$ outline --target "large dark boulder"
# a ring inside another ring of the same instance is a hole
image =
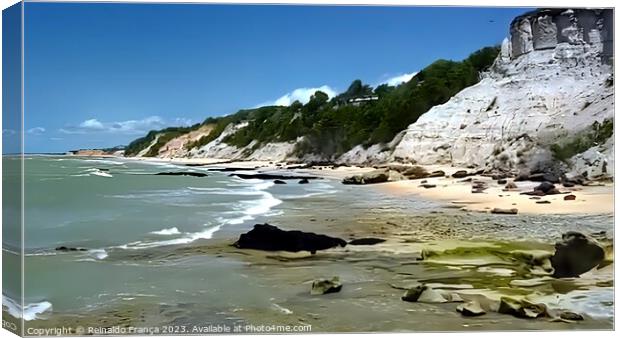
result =
[[[605,251],[601,244],[591,237],[578,232],[571,231],[562,235],[562,241],[555,243],[555,252],[551,259],[551,263],[554,269],[553,276],[558,278],[567,277],[576,277],[598,266],[605,259]]]
[[[235,247],[243,249],[253,249],[269,251],[287,251],[291,252],[308,251],[313,254],[319,250],[323,250],[339,246],[345,247],[347,243],[342,239],[319,234],[294,230],[290,231],[281,230],[275,226],[266,224],[256,224],[252,230],[240,236],[239,240],[233,244]]]

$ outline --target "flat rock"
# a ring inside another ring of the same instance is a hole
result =
[[[518,214],[518,209],[514,208],[508,209],[497,208],[493,208],[491,211],[492,214],[508,214],[513,215]]]
[[[352,245],[373,245],[384,242],[386,241],[384,239],[376,238],[359,238],[361,239],[356,239],[352,240],[347,244]]]

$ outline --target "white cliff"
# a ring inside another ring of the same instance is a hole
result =
[[[501,52],[491,69],[479,83],[462,91],[442,105],[433,107],[408,128],[392,154],[392,159],[410,161],[421,164],[447,163],[460,166],[472,166],[515,171],[526,169],[534,170],[550,165],[551,157],[549,146],[591,126],[595,122],[613,118],[614,111],[613,94],[613,72],[610,62],[613,51],[613,22],[611,10],[580,10],[540,10],[516,18],[511,25],[509,38],[503,42]],[[611,140],[606,149],[614,148]]]

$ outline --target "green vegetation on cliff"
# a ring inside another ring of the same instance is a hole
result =
[[[208,118],[203,124],[214,124],[214,129],[210,134],[186,146],[187,149],[200,147],[218,138],[229,124],[247,121],[248,125],[223,138],[224,143],[244,148],[254,141],[255,148],[267,142],[282,142],[293,141],[303,137],[296,150],[298,155],[315,154],[325,157],[337,156],[360,144],[365,147],[375,144],[384,144],[391,141],[398,133],[405,129],[433,106],[444,103],[461,90],[478,82],[480,73],[490,67],[499,52],[498,47],[486,47],[472,54],[461,62],[442,60],[437,61],[420,71],[407,83],[394,87],[383,84],[374,89],[358,80],[353,81],[346,91],[331,99],[325,93],[317,91],[306,104],[295,102],[289,106],[269,106],[248,110],[242,110],[235,114],[217,118]],[[128,147],[127,155],[137,154],[140,148],[147,147],[154,139],[160,132],[151,132],[146,136],[131,143]],[[165,134],[156,142],[162,145],[175,134],[182,131],[164,130]],[[156,156],[158,148],[154,146],[147,156]],[[354,99],[363,99],[356,103]]]
[[[550,146],[550,150],[552,151],[554,158],[565,162],[575,155],[582,153],[595,146],[604,144],[609,138],[613,136],[613,119],[606,119],[601,123],[595,121],[590,127],[585,130],[570,137],[562,142],[557,143]]]

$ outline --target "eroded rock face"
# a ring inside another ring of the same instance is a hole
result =
[[[601,122],[614,116],[613,70],[607,60],[610,55],[605,46],[613,41],[611,10],[578,9],[572,10],[538,10],[513,20],[510,38],[505,40],[500,53],[494,64],[479,83],[463,90],[444,104],[432,108],[408,128],[392,154],[392,158],[423,165],[444,164],[466,167],[480,167],[496,171],[517,173],[521,170],[551,172],[570,172],[566,164],[555,159],[550,148],[556,142],[591,127],[595,121]]]
[[[613,26],[613,19],[609,14],[612,10],[580,9],[542,9],[517,17],[511,24],[512,59],[533,51],[554,48],[558,43],[583,44],[589,44],[601,52],[605,49],[603,45],[613,40],[610,31]]]

